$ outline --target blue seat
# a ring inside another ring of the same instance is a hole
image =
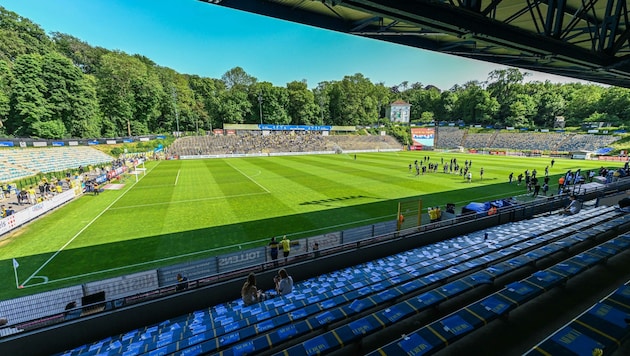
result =
[[[520,281],[518,282],[514,282],[509,284],[503,289],[496,293],[500,296],[517,304],[517,305],[521,305],[543,293],[544,291],[542,288],[532,284]]]
[[[547,270],[542,270],[534,273],[529,277],[524,279],[529,283],[537,286],[547,291],[563,283],[567,280],[566,276]]]
[[[537,354],[548,355],[591,355],[593,350],[597,348],[604,349],[605,345],[576,329],[570,326],[566,326],[556,333],[550,338],[536,347],[534,353],[529,353],[526,355],[533,355]]]
[[[569,260],[566,260],[551,267],[550,270],[554,272],[562,275],[568,278],[570,278],[578,274],[585,269],[585,267]]]

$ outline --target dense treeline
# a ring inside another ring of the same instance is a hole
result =
[[[231,69],[218,79],[178,73],[172,69],[159,66],[146,57],[92,46],[70,35],[59,33],[46,34],[44,30],[27,19],[0,7],[0,135],[52,138],[73,137],[109,137],[178,131],[198,131],[221,127],[225,123],[256,123],[325,125],[371,125],[381,123],[388,103],[400,98],[412,104],[412,120],[428,122],[433,120],[462,121],[468,124],[496,124],[521,127],[549,127],[556,116],[564,116],[570,124],[578,124],[585,120],[611,122],[622,127],[630,118],[630,91],[623,88],[607,88],[595,85],[523,82],[527,74],[516,69],[496,70],[490,73],[487,82],[470,82],[442,91],[433,86],[404,82],[394,87],[387,87],[382,83],[374,83],[361,74],[349,75],[340,80],[323,82],[310,91],[306,82],[297,80],[280,87],[259,80],[238,67]]]

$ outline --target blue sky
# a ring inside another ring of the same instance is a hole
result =
[[[403,82],[429,84],[445,89],[472,80],[485,81],[490,71],[501,67],[496,65],[319,29],[234,10],[193,0],[0,0],[0,5],[40,25],[47,33],[60,32],[72,35],[92,45],[146,56],[161,66],[169,67],[181,73],[194,74],[206,77],[219,78],[229,69],[238,66],[261,81],[267,81],[281,87],[292,81],[306,79],[311,88],[323,81],[340,80],[346,75],[361,73],[374,83],[383,82],[390,87]],[[533,73],[529,80],[564,82],[577,80],[537,73]]]

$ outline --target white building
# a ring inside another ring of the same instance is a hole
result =
[[[392,122],[405,123],[409,123],[410,119],[410,114],[411,104],[401,100],[397,100],[389,105],[386,113],[386,117]]]

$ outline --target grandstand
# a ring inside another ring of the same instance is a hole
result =
[[[341,353],[398,355],[421,347],[428,354],[442,349],[449,350],[494,323],[509,323],[505,316],[523,308],[540,297],[611,260],[628,260],[630,217],[610,207],[600,206],[584,209],[578,215],[566,216],[544,213],[562,205],[563,200],[551,200],[543,206],[529,206],[439,229],[354,247],[348,251],[326,251],[315,261],[298,256],[288,268],[296,281],[293,293],[285,297],[273,298],[251,306],[245,306],[237,298],[243,274],[233,274],[236,279],[171,295],[160,300],[137,304],[34,332],[21,341],[37,343],[38,338],[46,339],[50,347],[68,346],[68,340],[83,340],[84,344],[62,353],[66,355],[214,354],[229,355],[256,354],[287,354],[292,355]],[[257,271],[259,282],[270,280],[275,270],[253,267],[241,272]],[[15,339],[0,345],[0,352],[15,350],[20,340],[16,334]],[[86,340],[84,334],[105,334],[99,339]],[[600,196],[601,192],[593,192],[589,198]],[[627,269],[623,277],[629,278]]]
[[[455,148],[459,146],[474,149],[504,149],[530,151],[529,150],[570,152],[580,150],[593,151],[607,146],[618,139],[614,135],[609,135],[581,134],[571,133],[559,133],[553,132],[549,133],[527,132],[503,132],[498,130],[492,133],[471,133],[466,129],[462,129],[451,127],[438,127],[438,140],[436,144],[437,148]]]
[[[354,151],[402,150],[402,145],[390,136],[333,135],[327,136],[302,132],[277,132],[264,136],[259,132],[245,132],[237,135],[219,136],[194,136],[178,138],[169,149],[169,154],[180,156],[219,155],[271,154],[276,153],[308,152],[317,153],[325,152]]]
[[[47,173],[74,169],[80,166],[88,167],[87,166],[112,162],[112,157],[102,152],[89,147],[77,146],[73,147],[37,148],[22,149],[18,148],[4,149],[0,150],[0,182],[9,182],[41,173]]]

